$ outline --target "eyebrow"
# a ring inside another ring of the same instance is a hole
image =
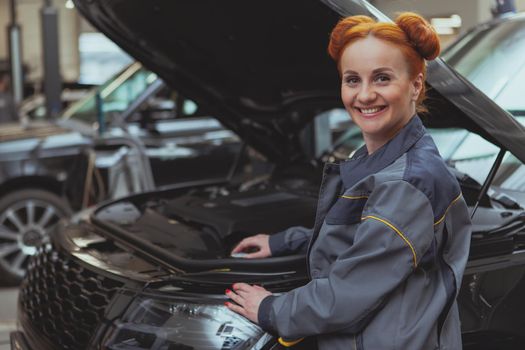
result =
[[[353,74],[358,75],[358,73],[352,70],[345,70],[343,73],[343,75]]]
[[[387,71],[393,72],[395,71],[391,68],[387,67],[379,67],[381,68],[374,69],[372,72],[373,74]]]
[[[371,74],[375,74],[388,71],[390,72],[394,72],[395,71],[391,68],[387,67],[381,67],[374,69]],[[350,70],[345,70],[343,73],[343,75],[353,74],[358,75],[359,75],[356,71]]]

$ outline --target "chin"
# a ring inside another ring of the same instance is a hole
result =
[[[376,120],[374,121],[368,121],[368,123],[365,122],[362,128],[361,129],[363,133],[364,134],[375,137],[383,134],[387,134],[388,127],[382,122]],[[371,125],[366,125],[369,124]]]

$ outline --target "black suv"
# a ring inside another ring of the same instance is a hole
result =
[[[341,16],[364,14],[388,21],[378,10],[361,0],[303,0],[248,2],[164,0],[149,2],[133,0],[76,0],[76,7],[98,28],[186,96],[210,109],[218,119],[274,164],[272,177],[175,186],[168,190],[144,193],[109,202],[77,214],[69,223],[62,223],[30,263],[19,297],[19,331],[11,334],[13,349],[279,349],[276,338],[223,306],[225,289],[235,282],[257,283],[277,294],[308,282],[304,255],[250,260],[230,257],[229,252],[240,239],[257,232],[275,232],[293,225],[313,225],[322,164],[305,153],[298,132],[316,116],[341,108],[337,70],[325,52],[330,30]],[[503,182],[525,167],[525,128],[440,59],[428,65],[429,113],[423,119],[458,178],[474,219],[471,253],[458,300],[466,349],[509,349],[525,340],[525,215],[522,191],[508,191],[505,186],[490,186],[495,181]],[[340,148],[322,156],[330,162],[346,157],[358,137],[350,134]]]

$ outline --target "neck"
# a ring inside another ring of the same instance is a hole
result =
[[[380,148],[396,136],[401,129],[412,119],[412,116],[405,119],[400,123],[396,125],[389,130],[387,134],[377,135],[371,135],[363,133],[363,136],[367,150],[368,154],[370,155]]]
[[[387,140],[383,140],[375,139],[364,134],[363,135],[368,154],[370,155],[383,146],[389,139]]]

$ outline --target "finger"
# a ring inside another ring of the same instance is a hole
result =
[[[225,305],[227,308],[239,314],[240,314],[245,317],[247,316],[247,314],[244,308],[242,308],[242,307],[229,302],[226,302]]]
[[[253,241],[252,237],[251,237],[243,239],[233,250],[232,253],[236,253],[241,252],[247,248],[254,246],[255,244]]]
[[[251,290],[238,290],[235,292],[239,297],[243,299],[243,302],[245,302],[245,301],[253,291],[253,289]],[[243,306],[245,305],[243,304],[242,304]]]
[[[242,306],[244,306],[245,301],[242,295],[233,291],[229,290],[226,290],[226,295],[231,299],[238,304],[239,304]]]
[[[259,251],[251,253],[245,255],[244,258],[248,259],[263,258],[267,256],[264,251],[259,250]]]
[[[267,290],[263,287],[259,285],[253,285],[251,286],[259,290],[263,290],[265,291]]]
[[[242,241],[236,246],[234,248],[232,251],[232,254],[242,252],[246,246],[244,240]]]
[[[232,285],[232,287],[235,292],[242,291],[246,291],[250,290],[251,286],[249,284],[240,282],[242,283],[236,283]]]

